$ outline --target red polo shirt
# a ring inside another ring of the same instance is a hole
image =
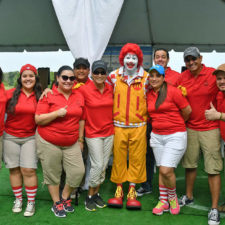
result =
[[[181,74],[173,70],[169,67],[167,67],[167,69],[165,71],[165,81],[169,84],[176,87],[178,86],[178,82],[180,75]]]
[[[4,86],[4,84],[2,83],[0,83],[0,136],[4,135],[3,134],[4,129],[4,125],[5,111],[7,98],[6,93]]]
[[[79,88],[80,94],[81,92],[84,97],[85,101],[85,114],[86,118],[85,127],[85,136],[89,138],[102,137],[106,137],[111,135],[114,134],[113,117],[113,90],[112,86],[107,83],[105,83],[105,87],[103,93],[100,92],[92,81],[91,81],[87,84],[86,85]]]
[[[187,98],[192,108],[192,112],[188,121],[187,122],[187,127],[199,131],[205,131],[214,129],[218,128],[218,121],[212,121],[206,120],[205,115],[205,110],[210,109],[210,101],[215,103],[218,90],[216,83],[216,76],[212,74],[215,69],[208,67],[204,65],[198,76],[196,77],[188,70],[184,71],[181,75],[179,82],[179,84],[187,89]]]
[[[24,138],[22,137],[27,137],[31,136],[35,134],[36,126],[35,120],[34,117],[36,109],[37,103],[36,98],[34,92],[33,92],[27,97],[25,93],[21,90],[17,105],[16,104],[14,113],[8,113],[7,115],[7,119],[5,123],[5,129],[6,133],[7,133],[14,136]],[[15,88],[6,91],[8,100],[12,98]]]
[[[59,93],[57,89],[53,89],[53,94],[48,94],[47,98],[45,97],[38,102],[36,113],[38,115],[47,113],[55,111],[63,107],[67,106],[67,114],[63,117],[59,117],[54,120],[48,124],[43,126],[38,126],[38,132],[42,138],[51,143],[55,145],[62,146],[69,146],[73,145],[77,141],[79,134],[79,122],[82,118],[84,105],[84,100],[82,95],[78,92],[72,92],[68,100],[64,96],[63,94]]]
[[[155,108],[155,104],[159,93],[155,93],[153,89],[150,90],[147,95],[148,112],[152,122],[152,131],[157,134],[163,135],[167,135],[172,134],[178,132],[182,132],[186,131],[186,128],[184,120],[181,114],[180,110],[188,106],[189,104],[185,97],[183,97],[179,89],[176,88],[168,84],[167,89],[167,96],[165,100],[158,108],[158,109]]]
[[[221,92],[219,92],[217,96],[217,108],[218,112],[220,112],[225,113],[225,93]],[[219,123],[220,130],[221,134],[223,140],[225,141],[225,122],[220,120]]]

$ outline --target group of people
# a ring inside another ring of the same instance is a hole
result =
[[[168,210],[172,214],[179,214],[181,206],[194,203],[193,193],[194,183],[196,178],[199,155],[203,153],[205,170],[208,176],[212,205],[208,215],[208,224],[220,224],[218,205],[220,190],[220,172],[222,171],[221,138],[225,141],[225,64],[219,66],[216,70],[205,66],[202,62],[202,57],[197,47],[190,47],[184,50],[184,61],[187,69],[180,74],[168,67],[169,55],[167,49],[156,49],[154,53],[154,65],[146,72],[143,67],[143,54],[138,44],[128,43],[122,47],[119,57],[121,67],[111,72],[107,77],[107,66],[104,61],[98,60],[93,63],[90,71],[90,65],[87,59],[81,58],[76,59],[72,68],[68,66],[61,66],[57,74],[56,81],[51,91],[42,92],[36,68],[28,63],[21,68],[16,88],[6,91],[2,82],[2,71],[0,71],[0,141],[1,153],[3,143],[3,158],[6,166],[10,172],[10,180],[15,199],[12,211],[18,213],[22,211],[22,188],[24,184],[27,195],[27,206],[23,216],[32,216],[35,212],[35,196],[38,188],[36,172],[38,158],[42,166],[44,183],[48,185],[48,189],[53,201],[52,211],[58,217],[66,217],[67,213],[74,212],[70,197],[73,190],[80,186],[85,173],[85,167],[81,152],[86,151],[86,143],[90,162],[90,173],[88,177],[88,191],[85,203],[86,210],[95,212],[98,208],[111,207],[122,208],[125,194],[123,183],[129,182],[126,205],[126,209],[141,209],[141,204],[136,197],[152,192],[152,181],[154,170],[154,161],[159,169],[159,201],[151,212],[156,215],[161,215]],[[114,197],[105,202],[100,195],[100,187],[105,178],[105,171],[113,149],[113,162],[111,176],[111,181],[117,185]],[[186,193],[179,200],[176,193],[176,178],[174,170],[181,160],[185,169],[186,183]],[[65,170],[65,184],[61,193],[59,188],[62,170]],[[136,184],[142,185],[136,192]],[[7,118],[4,125],[5,111]]]

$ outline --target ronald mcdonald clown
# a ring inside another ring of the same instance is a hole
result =
[[[113,207],[122,208],[124,195],[122,183],[129,181],[129,188],[127,196],[127,201],[126,205],[127,209],[141,209],[141,203],[136,199],[137,195],[135,189],[135,184],[145,182],[146,180],[146,133],[147,109],[146,96],[146,92],[149,85],[148,80],[148,73],[144,71],[142,66],[143,58],[143,54],[140,48],[137,44],[129,43],[124,45],[120,53],[119,59],[121,66],[120,68],[110,73],[107,81],[112,84],[114,88],[114,109],[113,107],[115,132],[114,143],[114,151],[113,149],[114,156],[111,177],[111,181],[117,184],[117,188],[115,193],[115,197],[108,200],[108,206]],[[127,163],[127,157],[129,157],[129,163]]]

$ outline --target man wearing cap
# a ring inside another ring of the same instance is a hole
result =
[[[208,180],[211,194],[212,206],[208,215],[208,224],[220,224],[220,218],[218,210],[217,211],[220,191],[220,185],[221,181],[220,177],[220,173],[223,167],[220,149],[220,137],[218,121],[210,121],[205,119],[205,110],[210,109],[210,103],[216,104],[215,103],[218,90],[216,83],[216,78],[212,73],[216,70],[202,64],[202,57],[197,47],[189,47],[184,52],[184,60],[187,70],[182,73],[178,84],[185,88],[187,93],[187,98],[191,106],[192,110],[191,116],[187,122],[187,132],[188,136],[187,143],[187,149],[182,161],[182,165],[186,170],[186,195],[182,196],[179,203],[182,206],[190,204],[194,202],[193,193],[194,184],[197,174],[198,161],[200,153],[200,148],[203,153],[205,169],[206,173],[208,173]]]
[[[220,91],[217,96],[217,102],[216,109],[212,103],[211,102],[211,107],[210,109],[205,111],[205,115],[207,120],[218,120],[222,139],[225,141],[225,64],[222,64],[215,70],[213,74],[216,75],[216,79],[217,87],[218,87]],[[219,211],[225,212],[225,203],[218,207]]]
[[[217,87],[218,87],[220,91],[217,96],[217,106],[216,109],[212,103],[211,105],[211,109],[205,111],[205,115],[207,120],[219,120],[219,124],[222,138],[225,142],[225,102],[225,64],[221,64],[213,73],[215,76],[216,74],[216,79]]]
[[[73,65],[75,77],[76,77],[76,81],[74,85],[74,89],[75,89],[81,85],[86,84],[90,81],[89,77],[88,77],[90,70],[90,65],[89,60],[81,57],[76,59]]]
[[[136,199],[137,195],[135,189],[135,183],[142,183],[146,181],[146,128],[147,114],[146,91],[148,87],[148,73],[144,71],[143,67],[141,66],[143,61],[143,54],[140,48],[137,44],[129,43],[122,47],[119,58],[121,67],[110,74],[108,80],[114,87],[114,106],[113,110],[114,116],[115,136],[114,141],[114,147],[113,151],[114,155],[111,177],[111,181],[117,184],[117,188],[115,193],[115,197],[108,200],[108,206],[122,208],[123,204],[123,198],[124,196],[122,183],[129,181],[129,188],[127,198],[127,203],[126,205],[127,209],[141,209],[141,203]],[[128,149],[129,151],[129,167],[127,164]]]

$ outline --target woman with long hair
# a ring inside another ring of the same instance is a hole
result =
[[[186,98],[182,94],[180,90],[170,85],[165,82],[165,72],[163,67],[159,65],[151,66],[149,73],[149,82],[152,87],[152,89],[148,92],[147,97],[148,112],[152,123],[152,131],[150,141],[150,146],[153,148],[156,164],[159,168],[159,186],[160,200],[152,212],[157,215],[162,215],[164,211],[170,211],[171,214],[178,214],[180,210],[176,193],[176,177],[174,171],[182,157],[186,149],[187,141],[187,135],[185,123],[188,119],[191,112],[191,108]]]
[[[74,73],[72,68],[68,66],[63,66],[58,69],[56,88],[53,89],[53,94],[49,94],[38,102],[35,119],[38,126],[36,138],[37,142],[37,153],[42,165],[44,179],[44,183],[48,185],[49,192],[53,201],[52,212],[58,217],[66,217],[67,212],[71,213],[75,211],[71,204],[70,193],[79,186],[84,174],[84,166],[82,157],[84,125],[83,112],[84,104],[84,100],[81,94],[77,91],[72,91],[75,79]],[[64,169],[66,176],[65,185],[60,197],[59,187],[62,169]]]
[[[16,198],[12,210],[14,213],[18,213],[22,211],[22,188],[24,183],[28,201],[24,216],[32,216],[35,212],[35,197],[37,190],[37,177],[36,173],[37,165],[37,160],[35,142],[35,136],[36,126],[34,118],[37,104],[42,91],[36,68],[29,64],[27,64],[21,67],[19,78],[17,80],[17,87],[7,91],[7,119],[5,123],[5,131],[3,139],[3,155],[6,168],[9,168],[10,176],[10,181],[13,192]]]
[[[1,169],[2,156],[2,152],[3,138],[4,124],[5,112],[6,102],[7,100],[6,93],[3,82],[2,83],[3,77],[3,73],[1,67],[0,69],[0,167]]]

